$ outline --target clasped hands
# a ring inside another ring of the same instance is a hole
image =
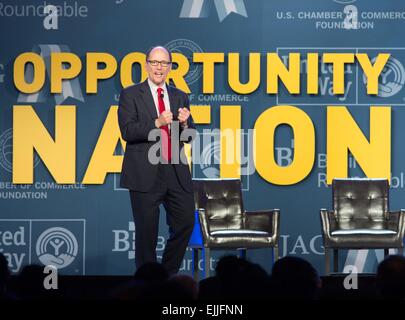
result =
[[[158,128],[172,123],[173,121],[173,112],[169,111],[166,110],[159,115],[158,119],[155,120],[155,124]],[[190,114],[190,113],[189,109],[185,108],[179,108],[178,111],[178,116],[177,118],[182,126],[186,125],[187,123],[187,119],[189,118]]]

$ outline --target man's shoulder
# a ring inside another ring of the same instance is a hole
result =
[[[172,94],[186,96],[188,95],[183,91],[173,86],[169,85],[167,85],[168,88]]]
[[[121,95],[124,94],[133,95],[139,92],[140,91],[144,90],[145,83],[143,82],[135,84],[134,84],[124,88],[121,91]]]

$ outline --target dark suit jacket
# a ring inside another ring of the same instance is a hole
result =
[[[151,130],[156,129],[155,122],[158,116],[152,95],[147,81],[123,89],[120,95],[118,114],[118,120],[122,138],[127,142],[126,147],[121,174],[120,186],[135,191],[146,192],[151,189],[156,180],[158,165],[150,163],[148,156],[149,150],[157,141],[148,141],[148,135]],[[183,107],[189,108],[189,101],[187,96],[183,91],[167,85],[171,111],[176,118],[178,112],[178,108]],[[176,173],[180,183],[184,190],[191,193],[193,189],[189,166],[180,162],[179,164],[173,164]],[[195,128],[191,115],[188,120],[188,128]],[[184,153],[183,148],[183,142],[179,141],[179,150]]]

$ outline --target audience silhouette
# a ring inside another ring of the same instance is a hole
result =
[[[324,278],[322,281],[317,271],[309,262],[302,258],[294,256],[287,256],[275,261],[270,277],[260,265],[234,255],[228,255],[220,258],[215,267],[215,276],[196,282],[191,276],[184,274],[178,274],[170,276],[166,269],[159,263],[155,262],[147,263],[137,270],[131,280],[114,288],[103,286],[101,292],[97,292],[97,298],[110,299],[144,301],[179,302],[220,300],[231,301],[254,301],[286,299],[295,300],[332,299],[373,299],[377,298],[401,300],[405,299],[405,256],[393,255],[388,257],[378,265],[376,277],[372,277],[373,285],[369,283],[355,293],[343,289],[344,274]],[[18,275],[10,276],[10,271],[6,257],[0,253],[0,300],[7,300],[16,299],[20,300],[93,298],[94,290],[82,290],[80,280],[68,290],[45,290],[44,285],[44,267],[37,265],[26,265]],[[88,293],[87,297],[83,292]]]
[[[321,287],[321,280],[315,268],[307,261],[299,257],[287,256],[276,261],[273,267],[271,277],[271,294],[272,298],[283,299],[308,299],[312,300],[317,298]]]
[[[232,299],[247,300],[251,300],[266,299],[268,290],[269,280],[268,274],[266,272],[262,267],[258,265],[236,256],[225,256],[220,258],[215,269],[215,276],[211,278],[205,279],[200,282],[199,298],[203,300],[216,299],[224,299],[228,300]]]
[[[6,300],[11,299],[11,297],[8,292],[7,287],[10,275],[10,271],[8,266],[8,262],[4,255],[0,252],[0,300]]]
[[[398,299],[403,300],[405,297],[405,257],[397,255],[391,255],[383,260],[379,265],[377,269],[377,273],[376,280],[377,290],[381,298],[386,299]]]

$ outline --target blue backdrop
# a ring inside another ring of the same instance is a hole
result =
[[[402,138],[404,113],[405,47],[402,34],[405,27],[405,6],[401,1],[347,0],[291,0],[277,1],[255,0],[175,0],[26,1],[0,1],[0,229],[0,250],[8,258],[12,272],[17,272],[27,263],[56,263],[63,274],[131,274],[134,270],[134,230],[128,192],[119,188],[119,174],[108,174],[103,185],[85,185],[81,183],[110,107],[116,105],[121,87],[119,71],[110,79],[99,82],[97,94],[86,94],[85,67],[76,79],[70,81],[70,93],[60,97],[49,94],[49,89],[34,97],[21,94],[13,84],[13,63],[22,52],[48,53],[58,51],[71,52],[79,56],[84,66],[88,52],[108,52],[119,62],[130,52],[144,52],[153,45],[162,44],[186,56],[190,62],[190,70],[185,79],[191,91],[191,105],[211,105],[211,123],[197,126],[198,130],[220,128],[220,105],[241,105],[245,145],[249,142],[247,134],[261,113],[274,105],[291,104],[306,112],[314,124],[316,135],[316,161],[308,177],[295,185],[280,186],[269,183],[252,170],[242,177],[245,207],[252,210],[270,208],[281,208],[281,253],[301,256],[309,260],[322,273],[324,267],[319,208],[331,208],[331,188],[325,185],[326,121],[326,105],[345,105],[364,133],[368,137],[370,105],[392,105],[391,186],[390,205],[393,210],[404,207],[404,154]],[[12,185],[12,149],[13,105],[31,105],[52,136],[54,134],[55,104],[77,105],[77,139],[76,172],[78,183],[74,185],[57,184],[39,157],[35,157],[35,177],[33,185]],[[332,73],[325,67],[320,74],[320,94],[310,97],[305,93],[292,96],[282,86],[278,95],[268,95],[266,91],[264,56],[268,52],[278,52],[281,57],[293,52],[366,52],[372,57],[380,52],[392,53],[391,63],[384,72],[378,96],[373,97],[366,95],[362,72],[356,64],[346,68],[346,93],[342,96],[331,95]],[[202,94],[202,66],[191,61],[194,52],[237,52],[241,54],[241,76],[246,80],[248,68],[247,57],[250,52],[262,53],[262,75],[260,87],[250,95],[237,95],[228,85],[226,63],[215,67],[215,94]],[[356,264],[362,272],[373,272],[383,252],[373,251],[341,252],[343,264]],[[219,156],[214,138],[200,147],[209,162],[193,166],[193,177],[218,177],[218,166],[214,161]],[[277,129],[275,156],[280,165],[288,165],[293,153],[293,133],[287,126]],[[248,251],[248,258],[270,271],[271,252],[266,250]],[[49,14],[44,14],[45,5],[59,6],[57,25],[49,25]],[[162,253],[167,235],[164,215],[162,213],[158,253]],[[191,252],[188,251],[181,271],[191,272]],[[350,176],[364,176],[363,171],[351,161]],[[140,81],[140,68],[135,66],[133,70],[134,82]],[[217,259],[225,252],[216,252],[212,256]]]

